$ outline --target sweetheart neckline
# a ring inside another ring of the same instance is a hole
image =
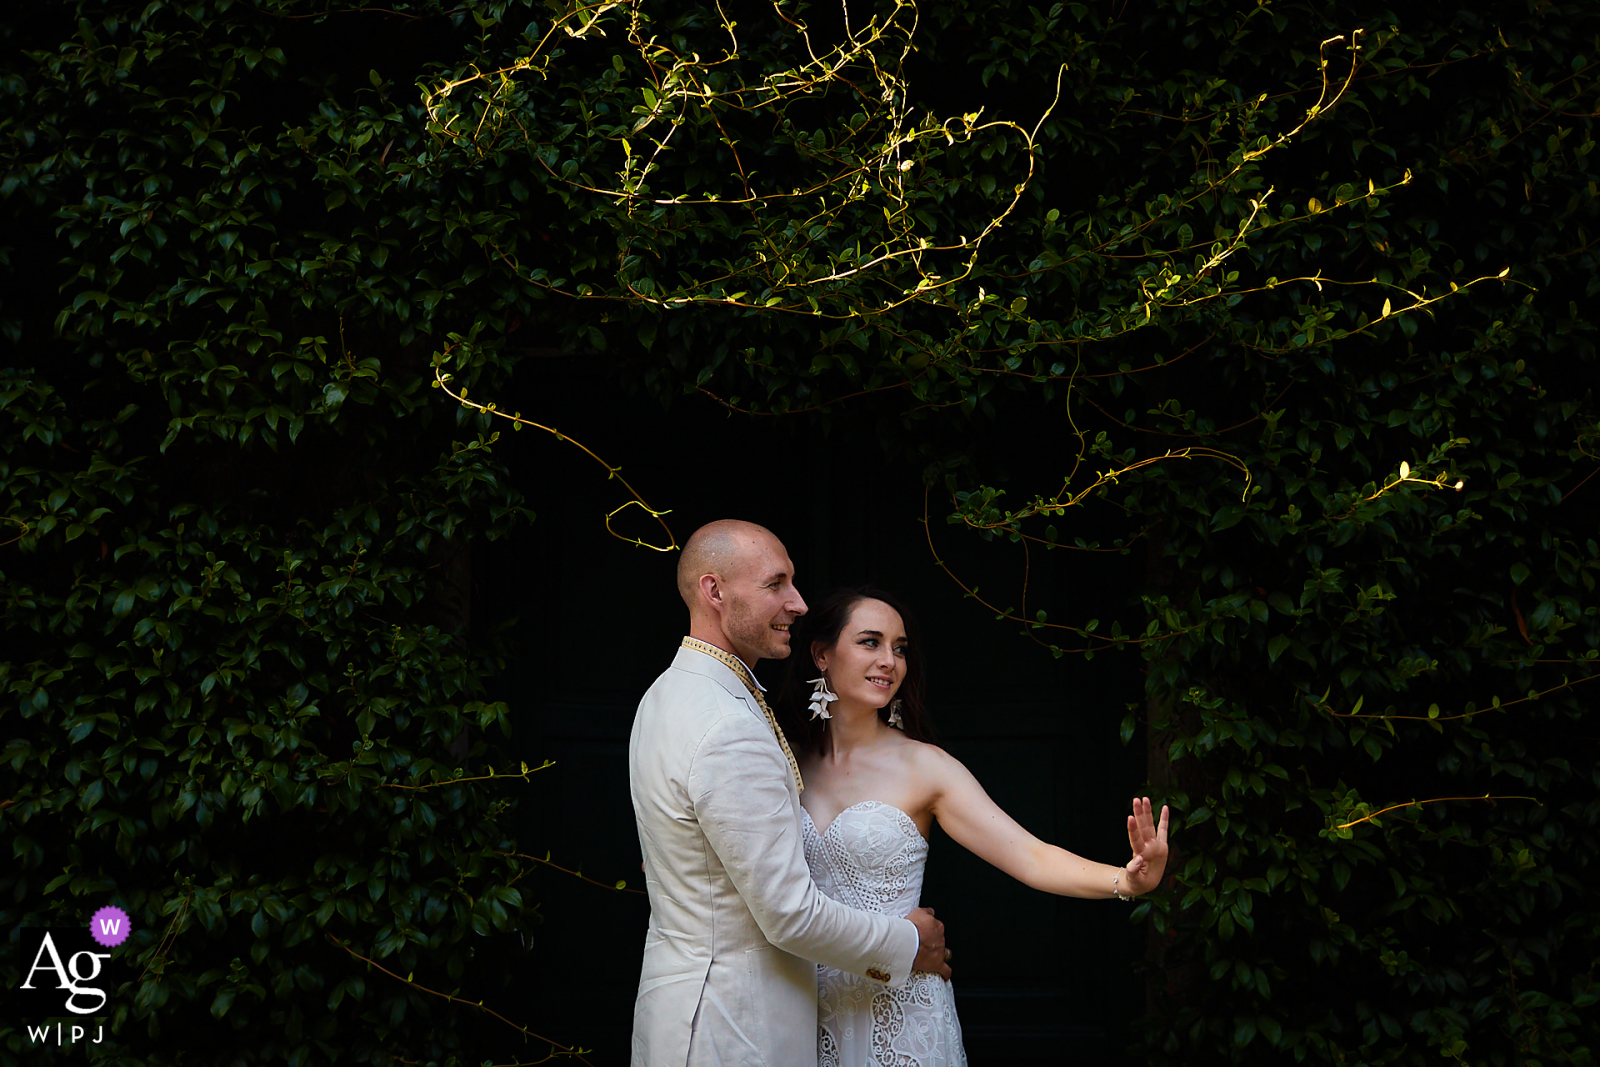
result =
[[[826,829],[817,830],[815,821],[808,810],[801,806],[804,818],[811,824],[819,839],[825,839],[828,833],[843,815],[858,808],[874,805],[886,808],[898,815],[910,825],[916,836],[922,839],[925,844],[928,840],[910,815],[895,805],[882,801],[869,799],[857,803],[840,810],[830,821]]]

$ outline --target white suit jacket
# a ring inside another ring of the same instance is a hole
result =
[[[671,667],[652,685],[639,706],[629,745],[630,788],[640,839],[651,911],[634,1020],[632,1067],[815,1067],[817,1054],[816,961],[897,987],[907,980],[920,940],[910,921],[856,911],[821,894],[810,877],[801,842],[799,793],[787,763],[760,707],[731,668],[704,653],[680,648]]]

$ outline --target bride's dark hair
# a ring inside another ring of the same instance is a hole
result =
[[[892,594],[870,585],[832,590],[791,626],[791,651],[785,677],[775,699],[775,711],[787,739],[796,751],[820,752],[827,732],[825,720],[812,719],[809,706],[813,688],[809,681],[821,674],[812,657],[812,645],[820,642],[826,649],[836,645],[856,606],[865,599],[876,599],[894,609],[905,623],[907,643],[905,674],[896,696],[901,702],[902,729],[906,736],[918,741],[934,741],[925,699],[925,676],[917,622],[906,606]],[[887,722],[888,708],[879,709],[879,717]]]

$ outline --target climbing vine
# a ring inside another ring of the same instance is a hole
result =
[[[539,755],[515,750],[497,618],[473,599],[475,561],[533,518],[495,430],[509,417],[563,451],[559,414],[498,408],[522,361],[555,353],[598,361],[631,389],[715,405],[735,420],[878,418],[887,452],[927,488],[926,537],[957,591],[980,592],[942,544],[974,537],[1028,577],[980,599],[1045,653],[1139,656],[1146,698],[1100,724],[1146,746],[1152,784],[1176,809],[1181,852],[1168,890],[1135,910],[1149,929],[1150,1053],[1205,1063],[1287,1057],[1367,1062],[1584,1063],[1591,1055],[1598,780],[1584,693],[1597,657],[1594,367],[1594,12],[1579,3],[1385,17],[1351,5],[1163,3],[1142,8],[893,0],[872,4],[402,3],[385,9],[81,0],[5,24],[0,324],[0,582],[5,600],[0,814],[14,848],[0,891],[7,928],[65,922],[112,899],[134,916],[131,974],[109,1022],[123,1061],[181,1063],[223,1048],[243,1062],[478,1062],[477,1002],[522,1026],[494,997],[514,959],[510,934],[536,911],[527,872],[562,864],[510,832],[509,814]],[[669,500],[634,492],[611,441],[584,441],[608,475],[571,513],[637,543],[670,551]],[[1059,558],[1122,559],[1138,575],[1127,601],[1082,617]],[[575,1049],[583,1034],[514,1035],[519,1062]],[[1011,474],[1018,454],[1055,473],[1035,484]]]

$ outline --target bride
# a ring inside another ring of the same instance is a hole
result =
[[[804,782],[802,828],[806,856],[814,879],[823,893],[859,909],[903,916],[918,905],[931,825],[935,820],[954,841],[1029,886],[1055,894],[1085,898],[1128,899],[1157,887],[1167,861],[1167,808],[1154,826],[1149,798],[1135,799],[1127,827],[1133,857],[1122,867],[1089,861],[1034,837],[999,808],[960,761],[924,740],[928,735],[921,656],[896,599],[880,590],[864,588],[836,591],[795,624],[794,656],[776,706],[785,733],[795,748]],[[819,965],[819,1067],[865,1067],[882,1064],[948,1067],[967,1064],[949,981],[921,972],[893,991],[850,974]]]

